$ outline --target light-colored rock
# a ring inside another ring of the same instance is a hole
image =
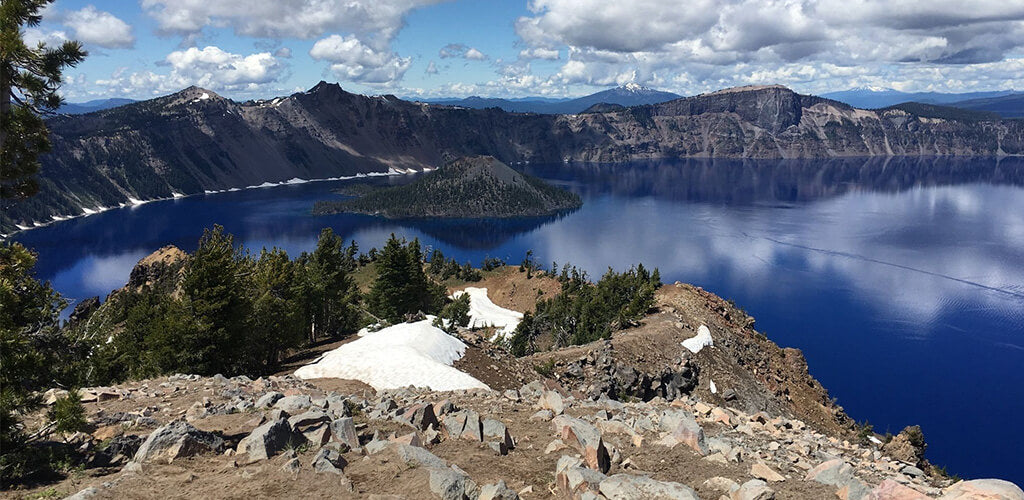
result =
[[[427,404],[416,404],[406,409],[399,420],[407,424],[422,432],[432,426],[438,426],[439,423],[434,411],[433,405]]]
[[[424,447],[421,440],[416,432],[412,432],[407,434],[390,439],[389,441],[417,447]]]
[[[272,407],[279,400],[285,396],[281,392],[272,391],[265,394],[256,401],[255,407],[259,409],[263,409]]]
[[[298,473],[301,469],[301,461],[297,458],[292,458],[283,465],[281,469],[286,472],[294,473]]]
[[[739,489],[740,485],[736,482],[728,478],[720,476],[716,476],[704,481],[703,486],[705,488],[713,490],[721,493],[727,495],[733,491]]]
[[[885,479],[865,497],[869,500],[925,500],[930,498],[919,492],[890,479]]]
[[[315,410],[311,410],[288,418],[288,422],[292,429],[297,430],[303,429],[321,424],[328,423],[332,420],[330,418],[324,411],[317,409]]]
[[[499,483],[487,485],[481,488],[478,500],[518,500],[519,496],[515,491],[507,487],[504,481],[497,482]],[[518,396],[518,393],[514,393]]]
[[[744,483],[737,489],[732,491],[728,497],[732,500],[770,500],[774,499],[775,492],[763,481],[758,479],[754,479]]]
[[[63,500],[85,500],[91,498],[97,497],[101,493],[99,488],[94,487],[89,487],[84,489],[83,489],[74,494],[67,497]]]
[[[53,388],[48,390],[43,394],[42,399],[43,404],[47,405],[51,405],[55,404],[57,400],[63,398],[67,397],[69,393],[67,390],[57,388]]]
[[[785,480],[786,478],[762,462],[759,461],[752,464],[750,473],[754,478],[761,479],[768,482],[780,482]]]
[[[315,448],[322,447],[330,441],[331,437],[331,433],[327,424],[322,423],[317,426],[310,427],[300,433],[308,443]]]
[[[445,461],[424,448],[407,445],[399,443],[389,443],[385,448],[394,452],[402,462],[418,467],[444,468],[448,466]]]
[[[586,494],[594,495],[600,492],[600,483],[606,479],[605,475],[598,471],[584,466],[582,460],[572,457],[563,456],[559,461],[556,467],[556,484],[563,498],[574,499],[582,498]]]
[[[852,478],[845,483],[836,493],[840,500],[863,500],[867,498],[871,491],[870,487],[862,481],[856,478]]]
[[[563,442],[579,451],[583,456],[587,466],[603,473],[608,471],[610,467],[610,455],[597,428],[583,420],[563,415],[559,415],[552,420],[553,429]]]
[[[542,409],[533,414],[528,420],[535,421],[550,421],[554,417],[554,413],[550,410],[546,409]]]
[[[541,396],[538,402],[540,408],[550,410],[555,415],[561,415],[564,411],[564,402],[561,395],[554,391],[545,391]]]
[[[710,451],[703,430],[697,422],[688,413],[680,411],[675,413],[670,420],[676,423],[670,435],[660,442],[674,448],[675,444],[685,444],[701,455],[706,456]]]
[[[681,500],[699,500],[695,491],[688,486],[679,483],[658,481],[645,476],[622,474],[616,474],[602,481],[599,485],[600,492],[609,500],[646,500],[650,499]]]
[[[319,473],[330,473],[339,475],[343,475],[343,469],[347,464],[346,460],[342,457],[337,444],[326,446],[319,449],[312,459],[311,464],[314,470]]]
[[[809,471],[805,476],[805,480],[818,482],[824,484],[838,486],[845,484],[848,480],[854,477],[854,470],[850,465],[841,459],[834,459],[823,462]]]
[[[152,432],[138,450],[133,460],[140,463],[163,462],[169,463],[176,459],[204,453],[219,453],[224,447],[224,440],[210,432],[200,431],[186,422],[176,421],[159,428]]]
[[[940,500],[963,500],[972,499],[995,500],[1024,500],[1024,492],[1021,488],[1010,482],[997,479],[977,479],[979,480],[960,481],[946,489]]]

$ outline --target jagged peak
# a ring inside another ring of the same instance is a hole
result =
[[[342,92],[343,90],[339,83],[330,83],[322,80],[306,92],[307,94],[311,94],[323,92]]]

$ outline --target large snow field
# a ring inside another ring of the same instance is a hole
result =
[[[433,317],[427,319],[413,323],[403,323],[372,332],[364,330],[359,333],[360,338],[326,353],[313,363],[296,370],[295,375],[301,379],[324,378],[335,378],[359,380],[378,390],[393,389],[410,386],[426,387],[432,390],[443,391],[480,388],[489,389],[484,383],[451,365],[463,356],[467,347],[462,341],[431,325]]]

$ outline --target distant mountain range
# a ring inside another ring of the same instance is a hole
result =
[[[993,112],[1004,118],[1024,118],[1024,93],[1013,90],[1006,90],[982,92],[956,93],[922,92],[910,93],[889,89],[867,88],[858,88],[842,91],[825,93],[821,96],[839,101],[855,107],[865,109],[879,109],[910,102],[925,104],[948,106],[970,110]]]
[[[1024,118],[1024,93],[1015,93],[1007,95],[993,97],[977,98],[951,103],[950,106],[969,110],[991,112],[995,113],[1004,118]]]
[[[982,92],[958,93],[923,92],[904,92],[891,89],[879,88],[856,88],[842,91],[823,93],[822,97],[840,101],[855,107],[865,109],[877,109],[907,102],[917,102],[927,104],[949,105],[957,102],[969,100],[999,97],[1015,94],[1015,90],[1006,90]]]
[[[137,102],[133,99],[119,98],[108,98],[95,100],[79,103],[66,103],[58,109],[58,113],[67,114],[84,114],[99,111]]]
[[[535,97],[513,99],[489,98],[474,96],[460,99],[446,98],[419,100],[420,102],[477,109],[498,108],[508,112],[519,113],[560,114],[575,114],[583,112],[598,104],[609,104],[627,107],[650,104],[656,104],[680,98],[680,95],[653,89],[630,83],[625,85],[574,99],[555,99]]]
[[[118,206],[206,192],[369,173],[404,172],[434,167],[461,156],[490,155],[505,163],[619,162],[657,158],[824,158],[878,156],[983,156],[1024,155],[1024,120],[1000,120],[988,115],[936,106],[915,106],[869,111],[817,96],[801,95],[781,86],[739,87],[659,103],[627,107],[601,105],[586,114],[518,114],[494,108],[482,109],[413,103],[391,96],[367,96],[345,92],[339,85],[322,82],[309,90],[267,100],[236,102],[195,86],[171,95],[82,115],[61,115],[50,119],[52,151],[41,157],[40,194],[6,206],[0,212],[0,234]]]

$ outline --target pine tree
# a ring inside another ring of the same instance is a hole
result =
[[[410,243],[397,239],[393,233],[376,259],[377,275],[367,299],[367,304],[372,314],[377,317],[393,323],[401,321],[406,315],[421,312],[431,314],[437,313],[443,307],[446,295],[444,287],[430,280],[423,270],[422,255],[418,240],[414,240]]]
[[[296,307],[297,297],[294,282],[296,278],[295,267],[284,250],[275,249],[268,251],[264,248],[254,266],[252,295],[253,311],[250,320],[250,334],[246,358],[255,372],[266,373],[276,368],[283,353],[287,350],[299,346],[304,338],[304,328],[300,309]]]
[[[342,249],[342,240],[328,227],[321,231],[316,250],[304,260],[305,270],[302,277],[306,288],[304,294],[309,306],[309,330],[311,343],[322,337],[335,337],[354,331],[358,325],[359,315],[356,306],[359,300],[358,290],[354,281],[349,274],[357,265],[356,256],[358,249],[354,242],[346,249]]]
[[[252,305],[244,296],[248,288],[246,262],[235,248],[233,236],[225,233],[222,226],[216,225],[213,230],[205,230],[197,249],[186,264],[181,288],[185,307],[195,323],[194,328],[182,333],[180,346],[182,369],[194,373],[210,375],[221,372],[232,372],[236,361],[235,353],[246,340],[246,322]]]
[[[66,41],[58,48],[51,48],[40,42],[35,48],[25,44],[23,28],[37,26],[41,21],[41,10],[54,0],[3,0],[0,4],[0,198],[13,198],[31,196],[39,189],[33,175],[39,170],[38,154],[50,150],[47,126],[41,116],[55,111],[63,102],[57,92],[62,82],[62,69],[77,65],[87,54],[78,41]]]
[[[37,408],[38,400],[34,393],[45,388],[54,382],[55,369],[59,364],[49,351],[50,341],[39,342],[57,336],[58,316],[67,303],[46,283],[38,282],[32,270],[36,261],[35,256],[19,243],[0,243],[0,483],[6,483],[28,472],[23,435],[20,424],[20,415]]]

